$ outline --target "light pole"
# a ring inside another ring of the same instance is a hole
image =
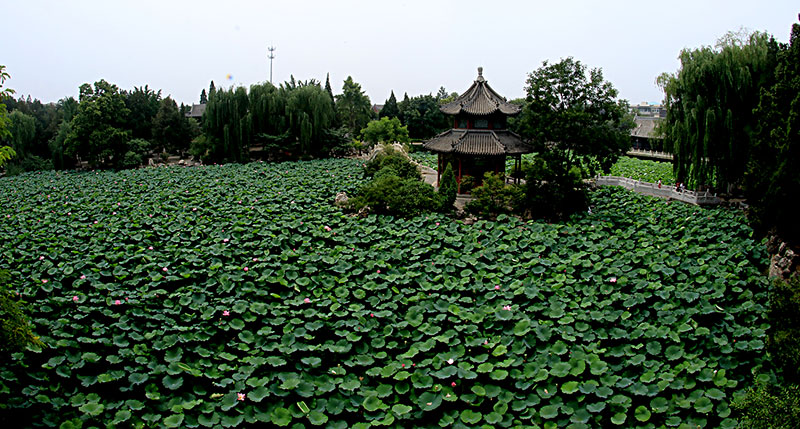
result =
[[[276,48],[272,46],[268,47],[269,52],[268,57],[270,60],[270,82],[272,85],[272,64],[273,60],[275,57],[274,52]]]

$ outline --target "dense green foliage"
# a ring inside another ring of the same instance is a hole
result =
[[[522,191],[522,188],[517,186],[506,186],[503,176],[499,174],[495,175],[490,172],[486,172],[483,177],[481,186],[471,189],[470,191],[473,198],[465,207],[467,211],[485,218],[495,219],[499,214],[510,214],[518,207]]]
[[[339,119],[351,134],[351,136],[356,136],[367,124],[372,119],[373,113],[371,109],[371,103],[369,98],[361,88],[360,84],[354,82],[351,76],[348,76],[343,85],[342,94],[336,96],[336,109]]]
[[[355,212],[366,208],[372,213],[393,215],[403,217],[408,217],[439,210],[441,203],[439,196],[429,184],[423,182],[418,167],[404,153],[395,151],[391,146],[386,145],[365,165],[364,176],[372,179],[359,189],[356,195],[349,203],[349,208]]]
[[[703,209],[639,196],[619,189],[602,189],[591,195],[594,214],[580,214],[567,224],[550,224],[506,218],[466,225],[435,214],[407,219],[377,216],[345,217],[329,203],[337,192],[356,189],[361,166],[353,160],[150,169],[88,173],[40,173],[0,179],[0,239],[4,244],[0,268],[11,271],[10,288],[32,304],[30,316],[47,349],[21,352],[0,363],[0,419],[7,428],[80,421],[86,426],[114,425],[177,426],[329,424],[333,427],[366,427],[365,422],[400,427],[465,424],[502,426],[647,424],[725,427],[732,425],[728,403],[749,381],[764,344],[766,285],[760,273],[766,257],[739,214],[721,209]]]
[[[753,111],[758,104],[760,88],[767,86],[772,79],[775,60],[774,44],[765,33],[756,32],[746,37],[730,34],[718,42],[715,48],[706,46],[698,49],[684,49],[680,54],[681,68],[674,74],[665,74],[659,77],[659,83],[664,90],[667,116],[660,126],[664,134],[665,144],[673,147],[677,180],[685,183],[693,189],[716,183],[731,186],[741,184],[751,152],[751,131],[756,127],[759,120]]]
[[[451,127],[450,119],[439,110],[439,106],[438,99],[431,95],[427,94],[410,98],[406,95],[403,100],[398,105],[400,118],[402,122],[408,129],[410,138],[415,140],[429,138]]]
[[[524,198],[520,209],[531,217],[538,219],[545,219],[550,221],[563,220],[575,213],[585,210],[587,206],[587,188],[579,168],[575,165],[569,165],[565,158],[551,152],[547,152],[535,158],[531,164],[526,165],[526,183],[524,187]]]
[[[5,66],[0,64],[0,139],[7,137],[10,133],[7,128],[8,128],[7,108],[4,102],[6,97],[14,93],[10,88],[2,89],[5,82],[10,76],[5,70]],[[0,146],[0,168],[17,154],[15,152],[10,146]]]
[[[770,377],[766,372],[758,376],[756,385],[748,391],[746,396],[735,403],[735,407],[741,410],[743,415],[742,423],[747,427],[758,428],[795,428],[800,426],[800,276],[795,276],[787,282],[778,279],[773,282],[769,297],[768,321],[770,326],[767,339],[767,361],[764,366],[777,374],[777,378]]]
[[[335,112],[328,93],[314,80],[296,82],[293,76],[290,81],[276,87],[269,83],[251,85],[249,92],[243,87],[211,91],[203,119],[204,137],[193,142],[192,152],[208,161],[223,162],[246,162],[250,160],[250,147],[254,144],[262,145],[264,156],[271,158],[325,157],[343,144],[344,140],[335,130]]]
[[[386,145],[377,153],[374,158],[365,164],[364,173],[365,177],[372,177],[376,175],[378,171],[389,168],[393,170],[396,175],[404,179],[409,179],[417,181],[421,180],[421,174],[418,167],[403,153],[395,150],[390,145]]]
[[[775,83],[770,87],[761,89],[758,107],[754,113],[758,118],[758,125],[753,142],[753,148],[745,179],[748,200],[751,205],[751,219],[758,230],[765,231],[774,228],[781,237],[796,245],[800,245],[800,225],[793,207],[787,202],[796,200],[800,194],[800,114],[800,24],[795,23],[792,27],[789,44],[777,44],[777,61],[774,78]]]
[[[390,118],[398,118],[400,113],[399,109],[394,92],[391,90],[390,96],[385,102],[382,108],[379,113],[379,116],[381,119],[385,117]]]
[[[398,118],[385,116],[378,120],[370,121],[367,125],[361,132],[363,140],[372,144],[383,143],[392,143],[396,142],[405,143],[409,142],[408,128],[403,126]]]
[[[618,159],[616,163],[612,165],[607,174],[620,177],[625,177],[633,179],[653,183],[657,183],[659,179],[664,186],[674,185],[675,181],[673,173],[673,167],[672,163],[668,162],[645,160],[624,156]]]
[[[604,80],[601,69],[589,69],[579,61],[569,57],[553,65],[544,60],[542,67],[528,74],[525,90],[527,95],[521,116],[515,122],[517,130],[522,136],[530,140],[536,152],[550,152],[562,159],[567,171],[576,165],[586,169],[584,177],[595,175],[595,165],[599,166],[600,171],[607,169],[630,148],[630,129],[634,126],[626,102],[616,99],[618,93],[611,83]],[[593,160],[588,163],[584,159]]]
[[[0,356],[4,359],[8,359],[8,355],[12,352],[18,352],[24,350],[29,346],[36,347],[41,347],[43,344],[36,335],[32,332],[30,323],[25,313],[25,303],[5,288],[9,280],[8,272],[4,270],[0,270]]]

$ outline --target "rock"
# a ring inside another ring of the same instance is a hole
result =
[[[348,195],[344,192],[340,192],[336,194],[334,201],[334,205],[338,207],[342,207],[346,206],[349,200]]]

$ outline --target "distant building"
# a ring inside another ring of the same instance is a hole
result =
[[[377,116],[384,106],[383,104],[373,104],[372,106],[372,110],[375,114]]]
[[[644,102],[640,103],[640,104],[632,106],[631,108],[634,113],[639,116],[657,117],[662,118],[666,117],[666,110],[664,106],[660,104],[651,104]]]
[[[656,126],[662,119],[661,117],[643,116],[637,116],[634,118],[635,126],[631,131],[631,139],[632,149],[640,150],[659,151],[664,151],[663,144],[663,138],[659,136],[655,133]]]
[[[206,108],[206,104],[192,104],[190,110],[184,115],[189,118],[193,118],[200,122],[203,114]]]

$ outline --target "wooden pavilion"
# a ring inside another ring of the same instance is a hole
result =
[[[459,187],[464,177],[473,176],[476,186],[480,185],[484,172],[505,173],[506,156],[512,156],[515,160],[515,170],[521,168],[521,154],[532,152],[532,147],[522,141],[519,135],[507,130],[507,117],[519,114],[521,110],[519,106],[510,103],[492,89],[482,75],[482,67],[478,67],[478,77],[469,89],[453,101],[440,107],[442,112],[453,117],[453,128],[434,137],[423,144],[424,148],[438,154],[438,170],[437,185],[448,162],[452,165]]]

